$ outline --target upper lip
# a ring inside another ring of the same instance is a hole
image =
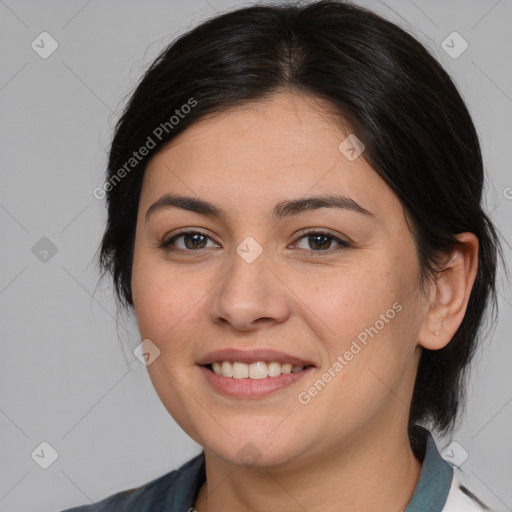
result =
[[[260,361],[277,362],[281,364],[289,363],[293,366],[303,366],[314,365],[314,363],[305,359],[282,352],[271,349],[261,348],[246,350],[228,348],[210,352],[204,356],[200,358],[197,364],[202,365],[211,364],[215,362],[229,361],[234,362],[242,362],[248,364]]]

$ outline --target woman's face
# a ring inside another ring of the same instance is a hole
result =
[[[418,288],[418,259],[399,199],[378,175],[350,146],[347,132],[310,97],[282,93],[265,102],[256,103],[201,121],[188,129],[150,160],[144,179],[138,211],[132,281],[134,307],[140,333],[150,354],[149,375],[160,399],[179,425],[198,443],[227,462],[288,466],[334,455],[359,435],[385,437],[393,426],[405,429],[419,355],[418,341],[428,306]],[[146,214],[152,205],[167,193],[213,204],[213,210],[192,208],[193,202],[156,207]],[[346,196],[329,207],[311,198]],[[203,364],[216,362],[227,375],[217,375]],[[289,371],[301,361],[308,365],[301,371]],[[209,355],[224,349],[227,353]]]

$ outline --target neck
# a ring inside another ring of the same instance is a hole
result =
[[[317,459],[311,458],[299,465],[274,467],[247,467],[226,462],[210,452],[205,452],[206,474],[206,483],[200,490],[195,506],[196,512],[219,512],[227,510],[250,510],[254,512],[261,512],[270,510],[338,512],[342,510],[354,511],[371,510],[375,512],[404,511],[413,494],[421,472],[421,464],[415,457],[411,449],[407,433],[407,427],[397,428],[395,416],[394,424],[384,425],[380,422],[375,422],[344,440],[343,446],[337,446]]]

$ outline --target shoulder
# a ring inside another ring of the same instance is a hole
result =
[[[488,506],[471,491],[464,483],[461,474],[455,470],[453,474],[453,477],[450,489],[446,503],[443,509],[443,512],[476,512],[480,511],[491,510]]]
[[[182,466],[138,487],[122,491],[107,497],[100,501],[86,505],[74,507],[60,512],[96,512],[100,510],[104,512],[124,512],[134,510],[141,512],[156,512],[166,510],[170,510],[168,506],[173,500],[180,499],[196,487],[204,462],[204,454],[203,452],[182,465]]]

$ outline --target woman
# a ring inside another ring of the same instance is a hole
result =
[[[107,181],[100,191],[108,202],[108,220],[99,258],[104,271],[112,275],[120,304],[134,311],[142,341],[140,352],[161,402],[183,430],[205,450],[178,469],[151,482],[73,511],[241,511],[470,511],[487,509],[438,453],[430,431],[452,432],[462,405],[465,373],[477,346],[483,315],[491,298],[495,307],[495,275],[500,244],[495,229],[482,208],[483,164],[477,135],[466,106],[446,72],[416,40],[393,24],[362,8],[330,0],[304,5],[252,6],[215,17],[180,37],[155,60],[134,93],[117,126],[111,148]]]

